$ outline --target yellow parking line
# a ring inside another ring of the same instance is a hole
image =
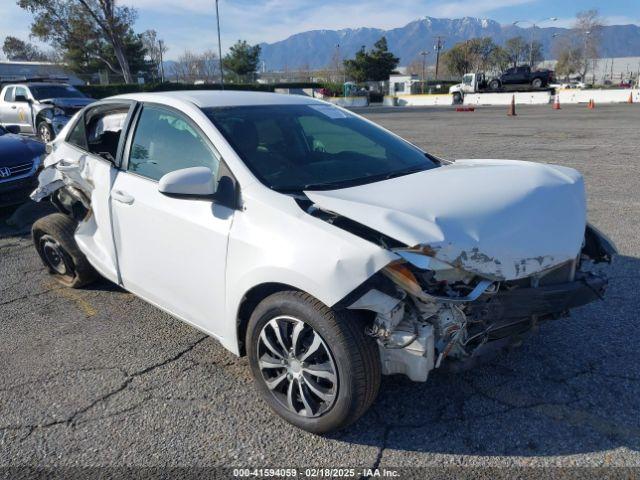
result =
[[[93,317],[98,313],[95,307],[89,302],[78,292],[70,288],[62,287],[54,289],[60,293],[60,295],[73,302],[83,313],[87,318]],[[52,286],[60,285],[55,282],[47,282],[51,288]]]

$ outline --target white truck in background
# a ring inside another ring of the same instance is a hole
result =
[[[461,83],[451,86],[449,92],[453,97],[454,104],[459,104],[463,102],[465,94],[472,93],[518,91],[527,91],[548,89],[553,79],[553,71],[547,70],[532,70],[528,65],[509,68],[500,75],[489,77],[483,72],[467,73],[463,76]]]

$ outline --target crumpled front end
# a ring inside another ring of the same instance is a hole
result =
[[[535,327],[538,322],[566,315],[569,310],[601,298],[606,287],[606,279],[591,271],[589,264],[610,260],[616,249],[609,240],[586,222],[586,205],[583,178],[577,171],[565,167],[517,161],[491,160],[462,160],[438,168],[389,180],[339,190],[305,192],[313,204],[308,213],[376,243],[398,255],[399,259],[387,266],[343,303],[346,308],[375,311],[375,320],[369,334],[378,339],[384,374],[403,373],[417,381],[425,381],[429,371],[442,365],[470,365],[478,355],[493,347],[517,342],[521,334]]]
[[[367,292],[353,301],[349,300],[348,308],[375,311],[375,319],[368,334],[377,339],[384,374],[404,374],[415,381],[426,381],[430,370],[444,366],[455,369],[464,369],[474,364],[477,358],[488,352],[519,342],[521,335],[536,327],[539,322],[567,316],[570,310],[602,298],[607,285],[606,277],[593,271],[592,264],[602,262],[610,262],[616,251],[610,240],[592,226],[587,226],[581,253],[574,259],[530,276],[510,281],[495,281],[442,262],[429,255],[429,249],[422,247],[393,249],[402,259],[390,264],[359,290]]]

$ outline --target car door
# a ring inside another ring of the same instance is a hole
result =
[[[15,124],[19,125],[21,133],[32,134],[34,133],[34,128],[32,124],[32,104],[27,100],[30,98],[28,89],[23,86],[16,86],[14,89],[13,100],[11,108],[15,113]]]
[[[505,70],[501,77],[501,83],[504,85],[510,85],[512,82],[513,77],[515,69],[514,68],[510,68],[506,70]]]
[[[90,196],[90,212],[79,224],[75,234],[76,241],[93,266],[105,277],[115,282],[119,281],[111,221],[110,194],[124,146],[124,137],[123,132],[133,110],[133,102],[122,102],[101,103],[88,109],[76,119],[64,142],[58,142],[52,154],[58,162],[58,169],[62,170],[75,188]]]
[[[518,67],[516,74],[515,81],[515,83],[520,84],[524,84],[528,83],[529,75],[529,68],[525,66],[526,67]]]
[[[229,232],[234,213],[233,209],[207,199],[187,197],[176,198],[159,193],[158,182],[164,174],[184,168],[202,166],[210,168],[215,176],[222,170],[219,156],[208,139],[191,119],[174,109],[154,104],[143,104],[127,141],[127,158],[113,185],[111,197],[115,238],[119,269],[124,287],[178,317],[214,335],[222,331],[216,321],[224,309],[226,254]]]
[[[10,125],[18,125],[17,112],[17,107],[13,101],[13,94],[15,87],[10,86],[5,88],[0,109],[0,123],[5,126]]]

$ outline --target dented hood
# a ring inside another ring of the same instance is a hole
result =
[[[583,177],[572,168],[519,161],[499,160],[459,160],[452,164],[406,176],[360,186],[330,191],[306,191],[306,195],[320,208],[336,213],[376,230],[409,246],[426,245],[435,258],[473,273],[498,280],[511,280],[526,277],[575,258],[579,254],[586,226],[586,210]]]

